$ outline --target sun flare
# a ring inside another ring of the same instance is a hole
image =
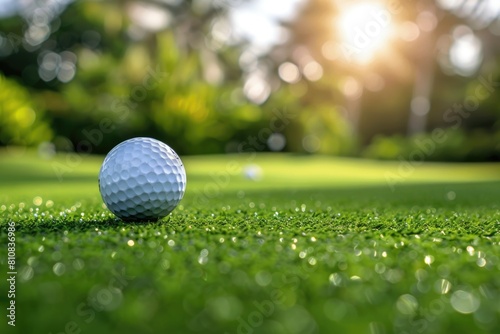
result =
[[[366,63],[373,59],[376,53],[385,47],[394,33],[394,28],[392,22],[392,14],[386,7],[381,4],[373,3],[359,3],[345,6],[336,26],[342,40],[341,47],[343,53],[348,59]]]

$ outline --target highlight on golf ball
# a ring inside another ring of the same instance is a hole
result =
[[[164,143],[152,138],[139,137],[124,141],[113,148],[106,156],[99,173],[99,189],[103,200],[108,209],[121,219],[129,221],[153,221],[161,219],[174,210],[184,195],[186,186],[186,173],[182,162],[174,150]]]

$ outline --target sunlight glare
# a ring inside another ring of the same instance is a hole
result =
[[[337,26],[343,41],[340,47],[342,52],[347,59],[365,63],[370,61],[380,49],[384,47],[395,32],[392,23],[392,16],[388,9],[381,4],[371,2],[369,3],[361,3],[350,5],[344,9]]]
[[[450,60],[457,73],[463,76],[468,76],[472,75],[477,71],[481,64],[483,59],[483,51],[481,39],[477,38],[469,27],[461,25],[455,28],[453,32],[454,41],[450,49],[449,54]]]

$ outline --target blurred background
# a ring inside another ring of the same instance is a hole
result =
[[[203,154],[272,151],[364,157],[382,159],[409,159],[417,151],[423,152],[426,160],[453,161],[500,161],[500,52],[500,2],[493,0],[345,1],[327,0],[152,0],[146,1],[0,0],[0,146],[35,147],[43,157],[49,158],[57,152],[106,153],[120,141],[136,136],[150,136],[163,140],[182,154]]]

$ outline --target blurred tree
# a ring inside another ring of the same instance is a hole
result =
[[[416,134],[436,128],[454,126],[455,122],[450,120],[460,116],[450,114],[449,110],[455,104],[464,104],[469,96],[473,96],[478,80],[471,80],[469,76],[491,73],[497,61],[490,57],[481,67],[482,57],[497,56],[493,46],[489,46],[490,54],[482,53],[480,42],[475,42],[478,36],[490,45],[498,45],[494,30],[485,28],[494,21],[486,10],[488,0],[476,2],[471,6],[463,1],[447,9],[433,0],[425,0],[416,2],[380,1],[362,1],[350,2],[319,0],[310,0],[290,27],[292,37],[285,46],[278,46],[271,54],[276,64],[276,73],[284,81],[293,86],[304,86],[307,93],[301,96],[300,100],[304,109],[320,109],[324,105],[330,106],[331,112],[346,118],[362,143],[366,145],[375,137],[382,135],[407,134],[414,139]],[[478,127],[485,128],[481,133],[491,132],[492,110],[488,108],[484,99],[480,99],[473,113],[460,119],[460,126],[465,129]],[[486,17],[488,22],[478,26],[477,21]],[[496,155],[491,147],[490,154],[483,154],[484,158]],[[498,100],[495,96],[489,95],[488,100]],[[456,153],[461,157],[469,156],[462,153]],[[466,135],[473,132],[465,131]]]
[[[32,145],[51,140],[53,135],[48,123],[43,112],[38,108],[34,104],[31,100],[29,93],[26,89],[14,81],[6,78],[0,74],[0,146],[11,145]]]
[[[171,143],[180,153],[205,153],[224,152],[229,141],[243,140],[263,127],[271,116],[255,105],[246,101],[241,92],[235,48],[217,44],[211,32],[211,25],[223,15],[223,8],[219,4],[209,5],[199,1],[190,1],[161,4],[154,2],[122,3],[118,2],[76,2],[71,4],[57,16],[44,12],[46,25],[51,32],[29,47],[29,37],[21,38],[15,48],[4,54],[0,62],[1,71],[22,81],[36,93],[52,119],[51,123],[57,135],[54,141],[58,149],[74,149],[85,152],[106,152],[120,140],[139,135],[153,136]],[[0,28],[21,34],[23,29],[31,29],[33,21],[10,18],[0,22]],[[30,8],[33,13],[41,8]]]
[[[289,136],[292,150],[314,153],[341,154],[341,155],[352,154],[356,149],[356,121],[347,111],[341,85],[348,71],[342,67],[333,65],[331,61],[326,60],[322,53],[324,46],[335,37],[336,32],[333,26],[333,21],[338,12],[333,1],[323,0],[311,0],[306,2],[297,18],[291,23],[285,25],[290,32],[291,37],[287,43],[275,47],[270,56],[274,63],[274,71],[281,80],[285,90],[298,99],[291,108],[295,107],[299,117],[298,125],[293,129],[294,135]]]
[[[466,104],[484,78],[493,73],[498,76],[498,37],[500,30],[485,9],[487,0],[479,1],[484,5],[443,6],[443,1],[422,0],[417,2],[308,0],[295,21],[285,25],[290,31],[288,42],[264,54],[254,55],[247,41],[233,39],[227,14],[229,7],[241,5],[245,1],[132,1],[82,2],[33,0],[18,3],[18,15],[0,19],[0,70],[10,86],[20,83],[28,93],[26,100],[42,124],[50,124],[54,134],[53,142],[58,149],[104,153],[120,140],[139,135],[153,136],[167,141],[182,153],[236,152],[241,144],[259,134],[255,148],[331,154],[353,154],[376,138],[364,153],[370,156],[391,156],[381,151],[379,142],[399,142],[403,134],[416,139],[420,132],[440,127],[458,127],[467,138],[477,135],[485,153],[484,136],[498,131],[498,95],[491,92],[477,100],[477,108],[463,116],[453,109],[455,104]],[[1,123],[7,124],[13,110],[3,109]],[[287,118],[284,127],[274,126],[277,115]],[[477,155],[492,158],[497,152],[490,146],[489,153]],[[30,144],[47,140],[47,136],[40,136]],[[462,152],[459,157],[472,157]],[[4,139],[1,146],[12,141]]]

